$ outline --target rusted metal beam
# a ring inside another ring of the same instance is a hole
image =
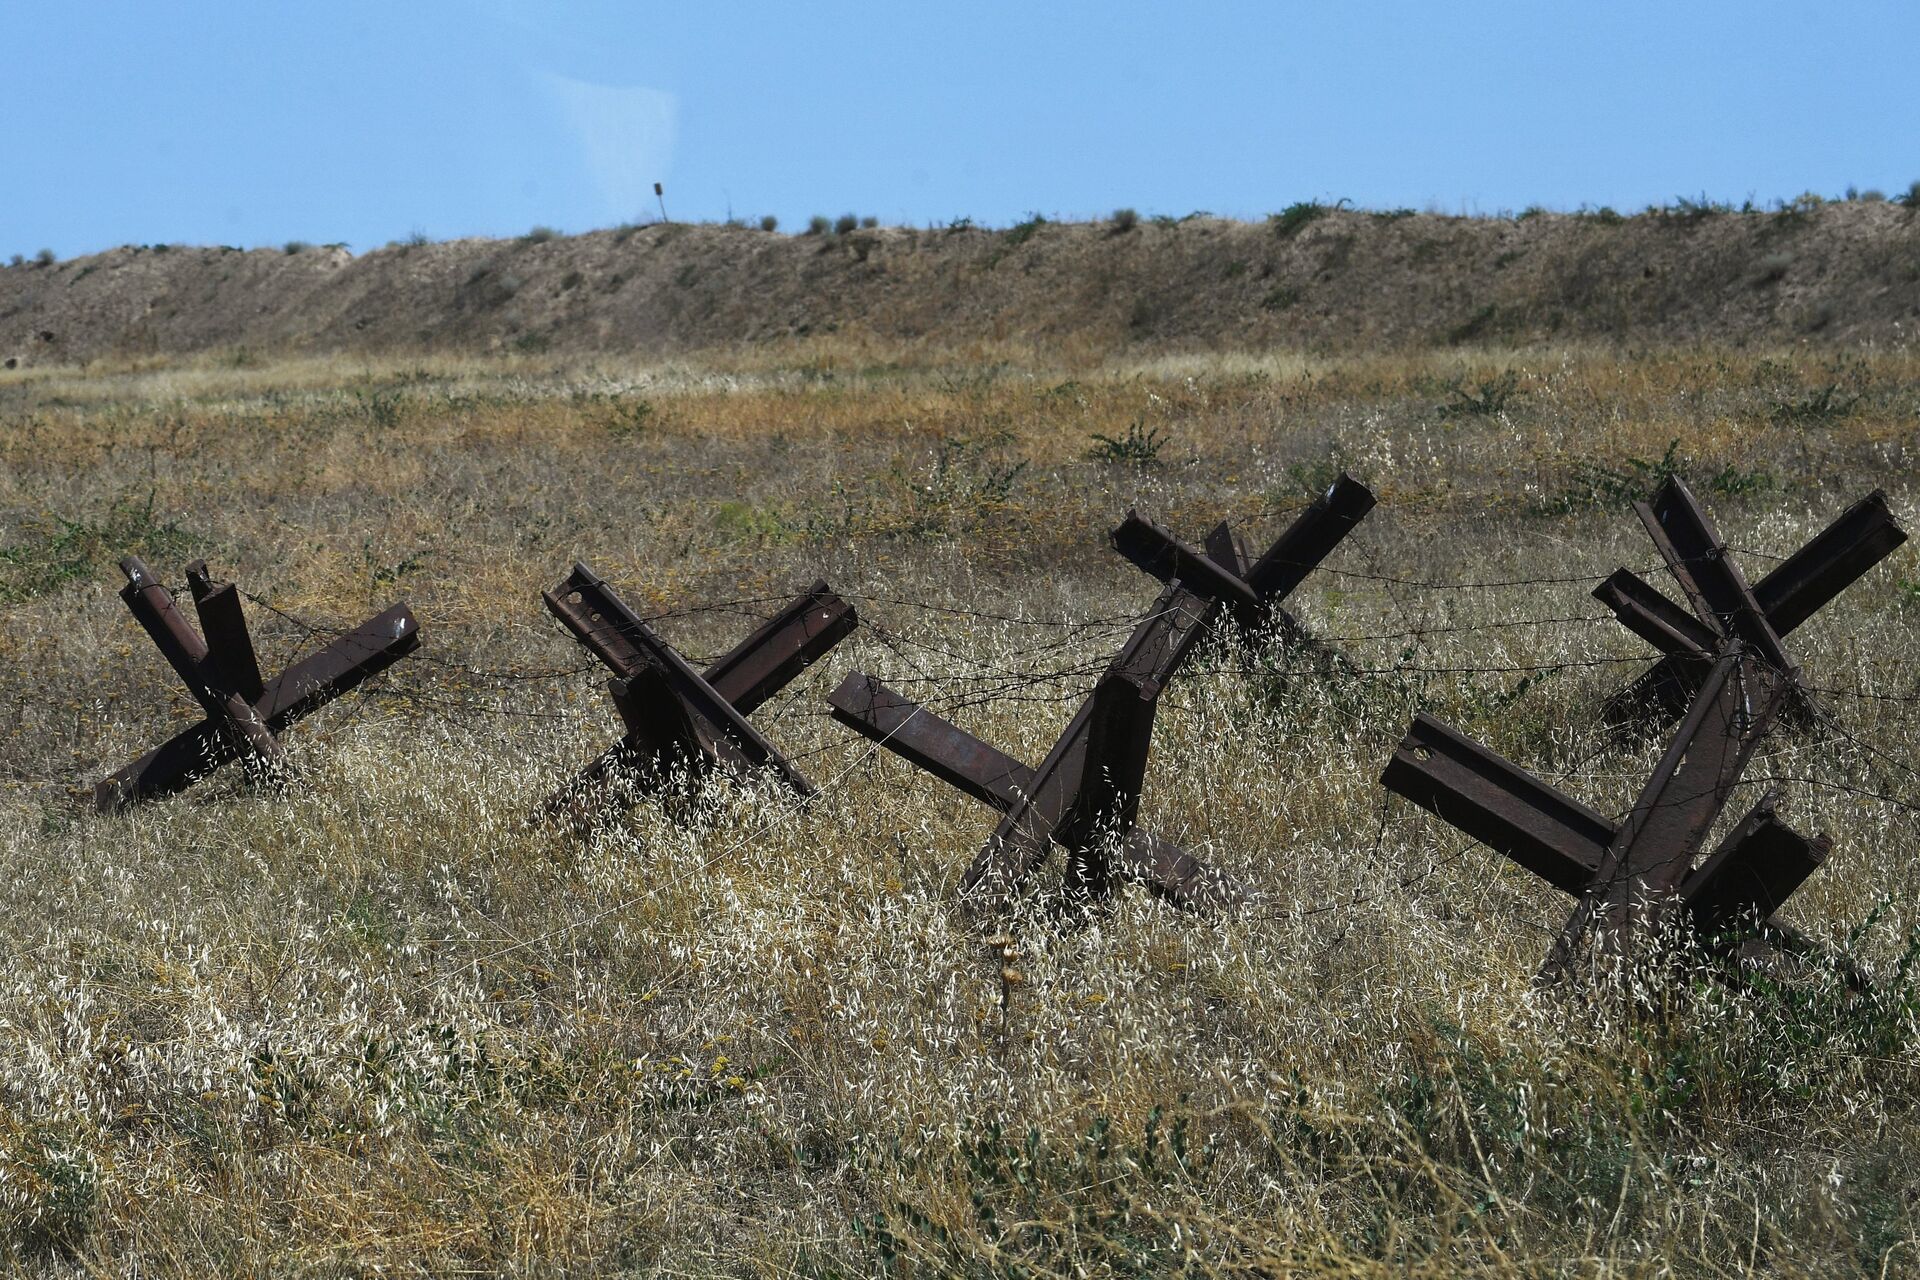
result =
[[[1637,504],[1638,512],[1710,631],[1741,636],[1761,659],[1790,674],[1795,668],[1781,640],[1907,539],[1879,489],[1860,500],[1802,548],[1751,588],[1686,486],[1674,478],[1664,485],[1652,504]],[[1623,569],[1594,592],[1624,623],[1666,655],[1606,702],[1602,713],[1607,723],[1624,728],[1654,718],[1667,722],[1684,714],[1709,665],[1696,651],[1703,635],[1678,620],[1684,611]],[[1804,718],[1812,703],[1803,689],[1790,694],[1788,715]]]
[[[652,665],[660,672],[667,689],[694,716],[707,722],[716,737],[725,737],[749,769],[771,771],[798,795],[809,799],[816,791],[810,782],[775,749],[750,722],[704,680],[684,659],[643,625],[640,633]],[[700,744],[711,749],[712,738]]]
[[[703,678],[743,716],[750,714],[858,627],[855,608],[831,592],[825,580],[818,580],[703,672]]]
[[[719,749],[726,741],[724,735],[714,734],[678,695],[662,670],[648,666],[629,677],[616,677],[608,682],[608,692],[628,732],[621,745],[643,772],[653,773],[682,766],[699,772],[720,761]]]
[[[404,605],[391,609],[267,682],[256,707],[274,734],[354,688],[418,647],[419,627]],[[129,764],[95,787],[96,807],[105,811],[179,792],[241,755],[232,738],[210,720],[202,720]]]
[[[1250,563],[1244,546],[1224,521],[1208,534],[1204,552],[1187,544],[1171,532],[1134,510],[1110,534],[1110,542],[1123,556],[1163,583],[1182,581],[1191,591],[1224,604],[1245,633],[1277,623],[1289,636],[1304,637],[1304,632],[1280,604],[1376,504],[1368,488],[1343,473],[1334,484],[1290,525],[1258,561]]]
[[[854,671],[827,698],[835,719],[964,793],[1005,814],[1033,792],[1033,769],[983,742],[868,675]]]
[[[1566,974],[1596,928],[1604,951],[1629,953],[1679,902],[1676,891],[1692,869],[1693,859],[1782,703],[1787,685],[1767,664],[1750,661],[1737,645],[1717,658],[1666,753],[1603,857],[1590,889],[1581,899],[1544,965],[1541,977],[1550,980]]]
[[[419,646],[419,627],[407,607],[397,605],[266,682],[255,708],[276,734],[306,715],[358,686]],[[95,789],[102,810],[179,791],[237,757],[237,751],[226,736],[209,721],[201,721],[122,769]]]
[[[420,647],[420,626],[405,604],[396,605],[329,642],[326,646],[266,682],[258,707],[275,732],[355,688]]]
[[[1883,491],[1877,489],[1853,505],[1823,531],[1758,582],[1753,590],[1775,631],[1783,636],[1791,632],[1908,539],[1892,515]]]
[[[1591,594],[1609,607],[1622,624],[1665,654],[1699,660],[1710,660],[1719,642],[1718,634],[1631,571],[1620,568]]]
[[[1630,951],[1646,931],[1674,910],[1685,910],[1690,927],[1709,945],[1723,946],[1727,931],[1743,924],[1757,924],[1759,941],[1801,954],[1815,949],[1805,937],[1775,917],[1780,905],[1826,857],[1828,841],[1802,837],[1776,818],[1773,795],[1760,803],[1696,869],[1694,863],[1706,835],[1723,810],[1759,742],[1785,702],[1789,685],[1770,665],[1751,660],[1739,641],[1727,641],[1717,654],[1704,685],[1627,819],[1619,825],[1429,716],[1417,716],[1384,773],[1383,783],[1577,898],[1576,908],[1542,968],[1542,981],[1568,974],[1594,928],[1604,928],[1599,940],[1608,951]]]
[[[827,697],[835,719],[1003,815],[1034,794],[1035,771],[870,676],[855,671]],[[1114,878],[1137,884],[1180,909],[1203,912],[1223,911],[1251,900],[1253,894],[1245,885],[1176,846],[1136,826],[1124,834],[1110,870]],[[1077,716],[1066,735],[1088,722]]]
[[[962,878],[962,890],[990,902],[1002,902],[1018,890],[1057,838],[1072,854],[1070,891],[1084,885],[1096,893],[1103,890],[1108,877],[1102,868],[1088,866],[1084,860],[1099,854],[1089,846],[1090,833],[1103,823],[1122,831],[1130,828],[1127,803],[1115,785],[1095,780],[1099,774],[1119,772],[1122,784],[1133,770],[1132,753],[1139,752],[1139,771],[1143,774],[1155,700],[1217,612],[1220,604],[1186,591],[1178,580],[1171,582],[1112,662],[1097,688],[1035,772],[1031,791],[1003,819]],[[1089,749],[1096,720],[1103,720],[1100,758],[1089,769]],[[1125,705],[1128,689],[1144,711]]]
[[[138,557],[128,556],[121,561],[120,568],[128,581],[119,594],[123,601],[181,680],[197,700],[201,701],[211,715],[217,712],[210,704],[204,669],[209,648],[180,612],[171,594]]]
[[[208,652],[205,662],[214,681],[219,687],[231,689],[250,702],[257,700],[264,691],[264,684],[237,590],[232,583],[215,583],[210,579],[204,559],[188,564],[186,572]]]
[[[566,580],[541,595],[546,608],[618,677],[631,677],[647,665],[646,652],[639,638],[646,626],[607,585],[583,563],[575,562]]]
[[[1104,676],[1093,693],[1078,795],[1052,835],[1069,852],[1064,882],[1070,895],[1085,899],[1105,898],[1111,890],[1110,852],[1098,847],[1135,826],[1149,758],[1156,703],[1161,687],[1127,671]]]
[[[697,775],[717,764],[737,773],[770,770],[803,799],[816,793],[811,783],[745,718],[857,626],[856,611],[818,580],[703,672],[696,672],[584,564],[576,563],[565,580],[542,594],[547,608],[615,674],[609,689],[628,734],[579,773],[540,807],[548,816],[571,815],[577,826],[586,826],[602,801],[624,776],[632,775],[642,791],[655,787],[679,763]]]
[[[271,778],[285,769],[285,752],[262,717],[244,695],[220,677],[226,674],[203,639],[179,611],[171,594],[136,556],[123,559],[121,567],[128,580],[121,593],[123,600],[206,713],[209,721],[233,743],[234,751],[258,778]]]
[[[742,715],[750,714],[856,628],[858,619],[854,608],[832,593],[825,581],[816,581],[704,671],[701,677]],[[650,629],[587,565],[576,563],[565,581],[542,594],[545,605],[618,677],[631,677],[648,663],[647,655],[659,640],[647,641]]]
[[[1017,892],[1057,841],[1069,851],[1065,885],[1070,899],[1103,897],[1114,879],[1136,880],[1178,905],[1192,909],[1218,909],[1246,899],[1243,887],[1177,849],[1138,830],[1135,823],[1146,772],[1156,700],[1218,611],[1219,604],[1188,591],[1176,579],[1143,618],[1038,768],[1029,768],[862,673],[851,673],[829,697],[835,718],[1001,813],[997,829],[963,875],[962,890],[981,901],[1003,902]]]
[[[1187,589],[1182,582],[1170,583],[1143,617],[1107,669],[1109,674],[1129,676],[1157,695],[1180,668],[1219,613],[1219,602]]]
[[[1285,599],[1359,523],[1377,502],[1368,487],[1342,472],[1324,494],[1313,502],[1289,527],[1250,570],[1246,580],[1264,601]]]
[[[1204,545],[1208,556],[1223,569],[1237,578],[1244,580],[1251,567],[1244,540],[1223,520],[1208,534]]]
[[[1257,613],[1264,607],[1260,596],[1239,575],[1228,570],[1211,555],[1189,546],[1163,527],[1130,509],[1123,522],[1110,533],[1110,542],[1116,551],[1162,583],[1181,582],[1200,593],[1222,601],[1236,609]]]
[[[1671,572],[1690,598],[1701,621],[1720,635],[1739,637],[1757,657],[1783,672],[1793,671],[1793,664],[1737,562],[1732,557],[1703,508],[1679,477],[1668,477],[1650,503],[1635,503],[1635,509]]]
[[[397,605],[333,641],[273,679],[262,681],[235,587],[212,582],[202,560],[189,566],[189,580],[207,636],[204,640],[183,617],[169,592],[136,557],[128,557],[121,566],[129,579],[121,597],[208,714],[206,718],[120,769],[94,788],[94,802],[102,812],[181,791],[223,765],[242,758],[257,777],[284,777],[284,751],[276,735],[299,719],[370,678],[419,646],[419,626],[405,605]]]
[[[1108,821],[1125,830],[1134,824],[1147,771],[1156,703],[1161,687],[1131,673],[1121,672],[1102,677],[1092,696],[1081,785],[1072,810],[1065,817],[1059,829],[1062,843],[1070,847],[1096,837],[1093,828]]]
[[[1806,838],[1777,817],[1778,794],[1770,792],[1743,818],[1706,860],[1688,874],[1679,892],[1698,932],[1707,937],[1747,925],[1783,929],[1770,919],[1793,892],[1826,861],[1832,843],[1824,834]]]
[[[1615,825],[1601,814],[1425,713],[1416,717],[1383,774],[1381,783],[1570,894],[1586,891],[1615,835]]]

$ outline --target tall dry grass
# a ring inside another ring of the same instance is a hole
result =
[[[1728,986],[1683,969],[1661,1017],[1628,1019],[1529,990],[1568,900],[1377,787],[1378,772],[1416,709],[1435,712],[1610,813],[1626,807],[1660,747],[1608,743],[1593,712],[1646,656],[1585,594],[1615,566],[1654,560],[1624,501],[1665,467],[1681,468],[1756,569],[1878,483],[1911,529],[1920,369],[1905,351],[1847,358],[1695,352],[1354,360],[1237,357],[1062,369],[1018,350],[910,361],[824,345],[674,366],[450,362],[154,365],[0,375],[1,766],[0,1237],[13,1267],[40,1272],[895,1274],[1901,1275],[1920,1267],[1912,957],[1920,801],[1920,571],[1904,549],[1790,639],[1841,728],[1771,742],[1747,788],[1782,778],[1793,824],[1833,835],[1834,855],[1789,908],[1795,922],[1874,969],[1880,994],[1859,1000],[1819,964],[1788,982]],[[1260,907],[1229,921],[1184,918],[1132,893],[1082,930],[1016,919],[1010,954],[955,909],[954,885],[991,815],[829,722],[820,695],[851,668],[873,672],[1013,753],[1037,762],[1155,590],[1102,537],[1130,503],[1193,535],[1229,516],[1260,542],[1342,466],[1373,485],[1383,502],[1292,603],[1367,674],[1331,671],[1280,647],[1209,646],[1164,699],[1142,819],[1263,890]],[[537,605],[574,557],[588,560],[688,654],[715,655],[817,573],[857,604],[864,627],[755,719],[822,788],[805,809],[758,785],[711,787],[692,815],[642,804],[586,842],[521,821],[529,806],[618,735],[595,668]],[[236,774],[119,818],[84,813],[73,794],[196,713],[115,598],[115,558],[135,551],[171,581],[194,554],[248,588],[263,652],[276,666],[398,596],[412,600],[427,642],[420,655],[288,735],[305,783],[288,796],[247,792]],[[1167,442],[1140,467],[1090,460],[1089,449],[1137,428]]]

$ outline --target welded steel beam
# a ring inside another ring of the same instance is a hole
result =
[[[1243,630],[1252,631],[1277,623],[1291,634],[1301,633],[1298,625],[1280,604],[1356,525],[1376,503],[1370,489],[1343,473],[1327,491],[1298,516],[1257,562],[1250,562],[1243,544],[1224,521],[1208,534],[1204,551],[1188,545],[1171,532],[1134,510],[1110,534],[1110,542],[1122,555],[1162,583],[1180,580],[1192,591],[1225,604]]]
[[[1094,692],[1036,770],[1030,792],[1006,814],[962,878],[962,892],[1001,902],[1017,892],[1057,839],[1070,852],[1068,891],[1103,897],[1109,877],[1096,845],[1100,830],[1125,833],[1138,803],[1138,779],[1143,777],[1156,699],[1219,610],[1219,603],[1190,592],[1177,580],[1171,582],[1110,664]],[[1125,789],[1131,779],[1135,790],[1129,796]]]
[[[799,797],[812,797],[815,788],[746,718],[857,626],[857,612],[818,580],[722,657],[698,673],[625,604],[614,590],[585,565],[576,563],[565,580],[542,594],[546,608],[615,674],[608,688],[628,733],[541,805],[548,816],[568,815],[583,828],[621,780],[635,782],[641,791],[656,789],[678,765],[699,774],[717,765],[737,773],[771,772]]]
[[[1793,830],[1776,815],[1777,793],[1769,793],[1741,820],[1706,860],[1688,874],[1679,891],[1696,930],[1709,937],[1726,930],[1754,926],[1780,928],[1771,918],[1793,892],[1826,861],[1832,841],[1822,834],[1809,838]]]
[[[868,676],[853,672],[828,698],[836,719],[1000,812],[1000,823],[962,878],[963,891],[982,901],[1003,902],[1018,892],[1057,842],[1068,851],[1066,886],[1068,900],[1103,898],[1114,880],[1133,881],[1185,908],[1211,910],[1233,905],[1249,896],[1235,881],[1136,828],[1137,810],[1145,780],[1156,700],[1218,611],[1219,604],[1188,591],[1176,579],[1137,626],[1038,768],[1027,767]]]
[[[1698,501],[1678,477],[1669,477],[1649,502],[1634,503],[1636,511],[1671,572],[1693,604],[1699,619],[1721,636],[1743,640],[1753,654],[1783,673],[1793,671],[1793,664],[1748,581]]]
[[[189,581],[206,637],[194,631],[164,586],[139,559],[130,556],[121,563],[128,580],[121,597],[205,711],[206,718],[117,771],[94,787],[95,806],[105,812],[182,790],[238,758],[260,779],[283,779],[286,755],[276,736],[294,722],[393,664],[419,645],[419,626],[405,605],[397,605],[329,643],[271,680],[263,680],[235,587],[212,582],[203,560],[188,566]]]
[[[1683,715],[1709,666],[1700,652],[1716,647],[1702,632],[1740,637],[1756,655],[1786,674],[1797,670],[1781,640],[1907,539],[1880,490],[1857,502],[1792,556],[1751,587],[1686,485],[1675,478],[1663,485],[1651,504],[1636,504],[1637,511],[1699,617],[1697,621],[1631,572],[1621,569],[1593,592],[1623,623],[1663,652],[1662,659],[1609,699],[1602,710],[1607,723],[1623,727],[1654,719],[1671,720]],[[1811,702],[1803,690],[1791,694],[1789,713],[1803,715]]]
[[[1617,571],[1591,594],[1608,606],[1623,625],[1670,657],[1710,660],[1721,639],[1717,633],[1631,571],[1623,568]]]
[[[1343,472],[1279,537],[1248,573],[1247,581],[1264,601],[1285,599],[1361,521],[1377,502],[1369,488]]]
[[[1728,641],[1711,665],[1706,681],[1626,820],[1618,824],[1431,717],[1417,716],[1383,774],[1382,783],[1577,898],[1576,907],[1541,973],[1546,981],[1567,974],[1595,929],[1604,950],[1625,951],[1668,914],[1680,909],[1701,940],[1717,948],[1732,931],[1738,947],[1758,929],[1759,941],[1798,953],[1811,953],[1813,944],[1775,916],[1782,903],[1826,858],[1829,841],[1801,836],[1777,818],[1771,794],[1750,812],[1705,860],[1695,865],[1703,842],[1787,696],[1788,682],[1768,665],[1750,660],[1739,641]]]
[[[1003,815],[1034,795],[1035,770],[984,742],[870,676],[855,671],[827,696],[836,720]],[[1181,909],[1205,912],[1221,911],[1251,900],[1252,892],[1237,880],[1170,843],[1134,825],[1121,839],[1110,870],[1114,878],[1137,884]],[[1077,717],[1067,734],[1090,722]]]
[[[1592,883],[1563,930],[1542,971],[1548,979],[1565,973],[1597,928],[1603,951],[1628,952],[1680,903],[1676,891],[1688,875],[1710,829],[1724,809],[1754,750],[1767,732],[1784,698],[1787,683],[1766,664],[1750,661],[1736,642],[1719,655],[1666,752],[1603,856]]]
[[[874,677],[854,671],[827,698],[835,719],[964,793],[1005,814],[1033,792],[1034,770],[898,693]]]
[[[1242,576],[1223,565],[1210,554],[1189,546],[1168,530],[1131,509],[1123,521],[1108,535],[1115,550],[1142,570],[1163,583],[1179,580],[1191,589],[1217,599],[1238,610],[1261,611],[1264,602]]]
[[[1892,515],[1883,491],[1876,489],[1851,507],[1807,544],[1755,584],[1754,593],[1776,632],[1785,637],[1908,539]]]
[[[1382,776],[1382,785],[1419,805],[1566,892],[1579,895],[1587,890],[1615,834],[1614,824],[1592,809],[1430,716],[1417,715]]]

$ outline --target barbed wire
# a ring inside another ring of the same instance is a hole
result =
[[[1487,590],[1570,584],[1593,584],[1596,580],[1595,574],[1590,573],[1476,581],[1449,581],[1417,578],[1340,568],[1322,564],[1315,571],[1341,577],[1372,581],[1432,591],[1465,590]],[[1643,577],[1666,567],[1664,562],[1631,570]]]
[[[1069,686],[1097,678],[1106,659],[1094,656],[1036,669],[1030,661],[1013,669],[998,669],[952,647],[908,635],[868,617],[862,631],[913,673],[891,677],[905,685],[937,688],[940,705],[953,712],[999,703],[1064,704],[1079,697]],[[1403,657],[1388,665],[1362,666],[1348,658],[1338,670],[1345,677],[1530,676],[1645,661],[1636,656],[1569,658],[1537,663],[1414,663]],[[872,592],[851,597],[901,607],[923,607],[940,614],[1021,625],[1041,625],[1064,632],[1058,639],[1022,651],[1026,659],[1070,651],[1088,631],[1141,621],[1133,614],[1072,620],[962,608]],[[1577,614],[1464,623],[1410,625],[1404,630],[1316,637],[1318,643],[1348,645],[1414,640],[1409,653],[1429,636],[1470,634],[1539,626],[1592,626],[1610,622],[1609,614]],[[488,699],[452,697],[419,687],[369,691],[381,703],[425,707],[444,713],[555,722],[576,718],[581,712],[506,706]],[[588,678],[601,669],[591,658],[567,667],[493,669],[417,651],[409,660],[485,683],[501,686]],[[1257,661],[1215,661],[1195,666],[1197,674],[1275,679],[1326,678],[1330,669],[1320,660],[1294,665]],[[754,607],[784,601],[785,597],[760,595],[657,611],[644,617],[648,622],[717,612],[747,613]],[[242,594],[310,639],[336,637],[347,630],[310,621],[252,592]],[[1920,702],[1920,695],[1896,695],[1815,685],[1821,691],[1903,704]],[[773,711],[778,721],[831,718],[825,710],[802,711],[791,700]],[[936,674],[908,651],[930,655],[951,668]],[[964,693],[951,688],[956,680],[969,684]]]
[[[983,665],[978,657],[932,641],[909,636],[869,618],[862,620],[861,634],[887,638],[888,648],[911,647],[961,665],[969,678],[1015,685],[1065,679],[1096,672],[1099,664],[1091,660],[1037,673],[1030,668],[998,669]],[[1611,614],[1583,614],[1424,626],[1366,634],[1315,636],[1316,641],[1331,644],[1361,644],[1552,625],[1595,625],[1611,621]],[[602,670],[591,658],[570,666],[546,668],[488,668],[416,650],[408,661],[455,672],[480,681],[504,684],[580,679]],[[1012,615],[934,605],[931,611],[954,616],[1083,631],[1135,626],[1143,619],[1136,614],[1090,619],[1078,624],[1057,619],[1031,620]],[[1532,665],[1423,667],[1401,663],[1389,668],[1353,668],[1353,674],[1380,674],[1390,672],[1507,674],[1556,666],[1600,665],[1641,659],[1620,657]],[[310,621],[248,592],[244,595],[309,638],[327,641],[351,630]],[[639,617],[648,623],[703,612],[732,611],[756,604],[785,603],[786,597],[745,597],[703,609],[677,609]],[[1065,651],[1077,642],[1077,637],[1067,637],[1022,651],[1029,656]],[[902,598],[844,594],[842,598],[907,603]],[[685,654],[696,665],[705,665],[718,655]]]
[[[1096,633],[1140,625],[1146,619],[1132,614],[1067,618],[978,609],[877,592],[843,594],[850,601],[971,621],[1058,632],[1053,639],[1021,649],[1022,665],[1006,670],[947,644],[913,636],[868,616],[861,630],[908,672],[890,678],[927,689],[922,706],[950,713],[986,704],[1069,702],[1084,696],[1069,687],[1097,678],[1107,661],[1099,655],[1035,667],[1035,659],[1068,656]],[[1448,582],[1381,573],[1370,545],[1359,545],[1373,568],[1363,571],[1321,566],[1322,573],[1381,583],[1404,628],[1316,638],[1320,644],[1358,646],[1410,640],[1399,661],[1385,666],[1363,666],[1349,659],[1334,669],[1344,678],[1527,675],[1646,662],[1645,656],[1566,658],[1548,662],[1484,664],[1409,661],[1431,638],[1554,626],[1586,627],[1613,622],[1610,612],[1443,623],[1416,621],[1395,588],[1435,591],[1474,591],[1593,582],[1590,574]],[[582,679],[601,669],[592,659],[566,666],[490,668],[433,654],[415,653],[412,662],[501,688]],[[383,698],[446,713],[472,713],[555,722],[576,719],[581,712],[506,706],[480,699],[449,697],[425,687],[396,690]],[[1196,665],[1195,675],[1273,678],[1330,678],[1325,660],[1296,665],[1246,659],[1243,644],[1220,645],[1210,661]],[[1470,842],[1370,895],[1350,896],[1263,918],[1300,918],[1358,906],[1385,893],[1403,892],[1460,861],[1478,842]],[[786,602],[786,596],[755,595],[662,609],[641,616],[648,624],[704,615],[727,614],[758,618],[767,605]],[[1874,800],[1905,812],[1920,812],[1920,806],[1889,791],[1811,775],[1776,771],[1741,786],[1790,782]],[[1915,767],[1853,734],[1835,715],[1822,712],[1821,725],[1865,756],[1920,780]],[[309,639],[336,637],[347,630],[315,623],[253,592],[242,595]],[[1920,703],[1920,693],[1909,695],[1814,685],[1812,691],[1902,705]],[[793,699],[773,711],[774,720],[827,717],[827,711],[801,712]],[[812,759],[843,747],[830,741],[789,756],[795,760]],[[1372,849],[1377,856],[1390,823],[1384,798]],[[1598,750],[1566,771],[1576,775],[1596,758]],[[872,758],[884,738],[860,752],[855,761]],[[932,671],[925,658],[946,669]]]

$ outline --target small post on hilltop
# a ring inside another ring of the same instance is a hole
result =
[[[653,185],[654,192],[660,205],[662,223],[669,221],[664,204],[663,184],[657,180]]]

